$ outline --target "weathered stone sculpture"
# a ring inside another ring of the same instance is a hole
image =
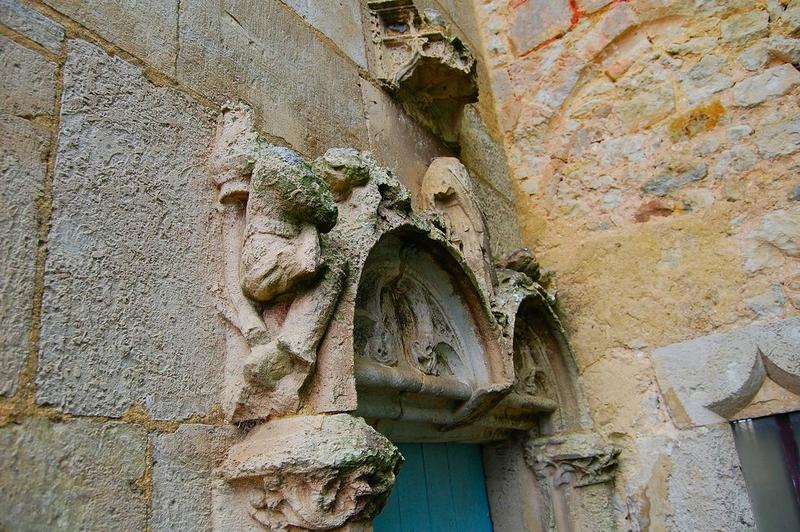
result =
[[[611,503],[613,476],[616,469],[619,450],[601,443],[594,435],[577,433],[555,437],[535,439],[529,442],[525,451],[526,458],[542,485],[549,512],[550,528],[560,531],[579,530],[616,530],[616,525],[613,516]]]
[[[361,419],[345,414],[328,416],[300,416],[271,421],[252,431],[245,439],[230,450],[223,466],[223,474],[235,491],[250,495],[250,516],[269,530],[331,530],[350,522],[369,520],[381,510],[389,494],[403,458],[390,442]]]
[[[316,360],[316,352],[336,303],[346,271],[346,263],[334,250],[321,244],[319,235],[330,231],[337,222],[337,207],[328,184],[314,169],[292,150],[267,144],[254,133],[248,109],[240,106],[227,112],[214,153],[216,166],[219,171],[220,201],[245,200],[243,235],[238,235],[229,228],[228,240],[242,240],[240,252],[227,258],[237,264],[229,265],[228,291],[233,312],[228,315],[246,341],[250,352],[241,361],[241,378],[234,381],[232,416],[236,419],[262,417],[294,411],[299,407],[299,392]]]
[[[443,215],[447,236],[458,248],[475,274],[485,293],[492,294],[494,289],[494,270],[491,263],[491,251],[489,247],[489,240],[484,218],[476,203],[471,178],[466,168],[457,158],[434,158],[423,178],[420,201],[422,209],[430,209]]]
[[[289,149],[271,145],[257,135],[249,109],[239,105],[226,111],[211,156],[224,224],[222,237],[228,261],[221,293],[223,311],[229,322],[225,376],[225,413],[228,421],[261,423],[230,449],[214,491],[214,525],[220,529],[330,530],[367,525],[385,503],[402,459],[391,443],[352,412],[389,433],[411,430],[428,441],[495,441],[535,429],[540,434],[579,434],[565,443],[551,437],[528,442],[528,456],[558,523],[567,526],[565,505],[599,500],[594,487],[607,481],[617,454],[565,452],[586,426],[585,407],[576,386],[574,360],[553,307],[555,296],[529,250],[519,250],[493,266],[488,235],[467,169],[455,158],[434,159],[423,180],[419,202],[426,212],[415,213],[408,190],[369,154],[346,148],[332,148],[310,163]]]
[[[372,52],[375,75],[395,96],[408,112],[448,143],[455,143],[457,139],[455,123],[462,107],[466,104],[477,101],[477,85],[474,78],[475,58],[460,39],[453,35],[443,17],[433,9],[418,10],[411,0],[373,0],[367,3],[371,14]]]

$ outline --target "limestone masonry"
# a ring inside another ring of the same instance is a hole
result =
[[[0,530],[310,530],[371,531],[407,462],[395,445],[402,442],[480,443],[492,524],[495,531],[757,531],[759,519],[736,447],[732,422],[800,411],[800,0],[0,0],[0,426]]]

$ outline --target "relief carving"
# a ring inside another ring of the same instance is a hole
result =
[[[589,456],[582,456],[569,453],[562,455],[535,454],[529,458],[533,469],[539,479],[549,479],[555,487],[568,484],[580,487],[598,483],[609,482],[613,479],[613,474],[618,464],[619,450],[608,448],[597,452]]]
[[[372,56],[371,66],[377,79],[385,86],[412,116],[448,144],[457,144],[457,122],[463,105],[477,101],[478,90],[475,78],[475,59],[463,42],[451,32],[449,25],[437,11],[430,9],[418,10],[411,0],[370,0],[368,6],[371,16]]]
[[[231,448],[221,470],[234,491],[234,496],[249,495],[249,515],[266,529],[275,531],[332,530],[347,523],[369,520],[379,513],[388,497],[403,458],[390,442],[360,419],[344,414],[328,416],[301,416],[271,421],[255,429],[240,443]]]
[[[329,182],[296,153],[287,148],[273,146],[260,139],[253,129],[251,113],[245,106],[238,106],[227,111],[213,152],[213,166],[216,171],[220,202],[226,206],[225,243],[228,256],[225,289],[227,302],[223,304],[225,315],[246,342],[246,352],[228,354],[239,359],[232,363],[235,368],[228,384],[228,416],[236,419],[258,418],[295,411],[299,406],[298,392],[305,382],[316,361],[317,351],[339,296],[347,270],[347,262],[320,237],[336,225],[338,210]],[[347,186],[347,180],[331,179],[339,194]]]
[[[618,462],[619,450],[603,443],[595,435],[586,433],[566,433],[562,435],[530,440],[525,447],[525,460],[534,472],[540,484],[549,523],[548,528],[552,530],[565,531],[594,529],[601,530],[616,530],[612,509],[612,485]]]
[[[442,215],[444,227],[447,236],[464,256],[468,264],[473,271],[486,294],[493,294],[494,270],[491,263],[491,253],[488,233],[483,215],[477,205],[471,177],[462,163],[456,158],[443,157],[434,159],[423,177],[420,202],[423,209],[428,209]]]

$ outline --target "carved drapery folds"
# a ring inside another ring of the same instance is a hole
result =
[[[233,487],[234,493],[248,498],[250,516],[267,529],[279,531],[300,530],[329,530],[338,528],[346,523],[369,520],[379,513],[388,497],[402,460],[400,453],[390,442],[360,419],[346,414],[324,416],[299,416],[271,421],[255,429],[240,443],[231,448],[223,466],[223,475]]]

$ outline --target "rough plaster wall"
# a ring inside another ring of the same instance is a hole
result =
[[[798,315],[800,308],[800,128],[800,6],[796,1],[568,0],[476,1],[499,122],[512,171],[524,240],[558,276],[563,315],[575,351],[596,429],[623,447],[616,503],[621,526],[655,530],[750,529],[754,526],[727,425],[717,425],[718,436],[678,430],[668,415],[650,357],[656,348],[691,338]],[[701,453],[707,453],[701,475],[696,473]]]
[[[222,101],[245,99],[257,111],[260,129],[271,139],[311,157],[334,145],[370,149],[414,191],[432,158],[452,153],[401,111],[371,78],[364,64],[362,22],[352,17],[357,0],[339,0],[342,11],[322,2],[219,0],[163,0],[80,2],[65,0],[0,0],[0,140],[0,205],[3,339],[0,350],[0,485],[25,487],[0,494],[1,529],[106,529],[109,523],[128,530],[210,530],[212,474],[227,447],[241,436],[234,427],[222,426],[217,387],[221,378],[222,322],[215,307],[219,234],[205,158]],[[462,125],[462,156],[476,178],[499,249],[519,245],[510,178],[504,155],[481,114],[490,106],[482,99],[482,112],[472,108]],[[239,527],[246,509],[219,511],[221,528]],[[471,5],[456,16],[463,25],[474,19]]]

